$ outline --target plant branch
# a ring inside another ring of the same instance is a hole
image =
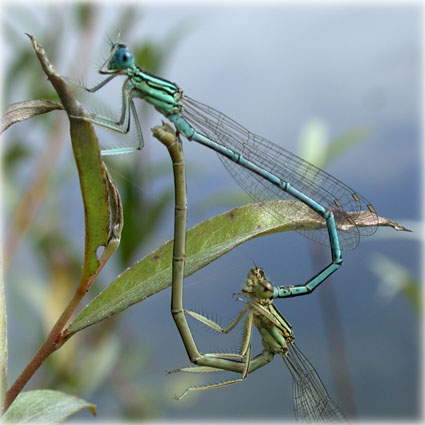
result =
[[[46,193],[51,176],[55,169],[56,164],[63,147],[65,138],[62,133],[64,129],[62,120],[57,120],[53,122],[48,138],[33,172],[33,177],[26,190],[11,221],[7,227],[7,232],[5,238],[4,263],[4,269],[7,270],[10,265],[22,239],[25,233],[30,226],[35,216]],[[4,132],[13,123],[31,117],[32,107],[38,102],[42,102],[37,108],[37,114],[41,114],[40,109],[44,108],[46,113],[56,109],[63,109],[62,105],[57,103],[43,100],[45,101],[31,101],[19,102],[19,111],[14,111],[16,115],[20,115],[15,122],[9,119],[6,126],[2,120],[1,132]],[[78,46],[84,45],[87,53],[89,48],[91,37],[92,26],[87,26],[88,30],[81,32],[80,39],[77,43]],[[75,68],[77,64],[81,67],[82,61],[74,61],[71,68]],[[78,70],[74,69],[70,75],[78,74]],[[21,107],[25,103],[27,104],[27,108]],[[23,113],[24,110],[27,114]]]
[[[4,408],[5,412],[17,396],[48,356],[64,344],[63,330],[73,315],[82,299],[112,254],[119,245],[121,232],[123,224],[121,201],[117,190],[112,181],[106,168],[101,160],[97,139],[91,124],[81,119],[70,118],[72,144],[79,176],[85,215],[85,241],[84,262],[80,281],[72,298],[36,353],[17,379],[7,392]],[[59,96],[65,111],[72,117],[81,117],[86,115],[84,109],[74,98],[64,79],[58,75],[48,59],[44,50],[34,37],[29,35],[35,51],[46,74]],[[102,246],[106,248],[100,258],[97,257],[97,249]]]

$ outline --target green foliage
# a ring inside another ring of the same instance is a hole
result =
[[[25,306],[36,288],[44,303],[31,302],[31,307],[36,306],[42,324],[51,327],[76,287],[81,270],[82,254],[67,224],[69,213],[62,204],[62,199],[69,196],[68,190],[75,177],[74,163],[68,159],[64,165],[57,167],[60,155],[68,138],[68,121],[59,119],[62,112],[42,115],[26,123],[14,125],[6,134],[2,160],[4,167],[7,191],[6,208],[14,213],[9,220],[4,251],[8,257],[6,267],[11,264],[20,244],[39,265],[41,276],[26,277],[24,268],[10,267],[7,278],[13,285],[14,279],[21,283],[19,291],[26,296],[15,302]],[[119,333],[113,331],[120,325],[120,320],[108,320],[97,327],[96,334],[70,341],[37,373],[44,386],[66,388],[67,392],[79,394],[93,393],[101,387],[114,370],[119,370],[125,358],[127,345],[122,341]],[[172,186],[165,187],[161,193],[156,193],[154,201],[144,198],[145,188],[153,178],[160,178],[170,172],[169,164],[154,168],[145,160],[140,167],[140,156],[128,157],[115,168],[118,174],[126,177],[122,187],[122,200],[126,215],[126,223],[119,254],[114,259],[116,275],[137,258],[136,254],[157,231],[165,211],[170,209],[172,201]],[[80,75],[86,66],[94,66],[97,56],[94,50],[93,34],[111,33],[110,26],[106,29],[99,26],[97,6],[92,3],[48,8],[49,25],[41,25],[36,34],[38,39],[43,42],[50,59],[55,65],[64,63],[64,55],[69,52],[69,40],[63,37],[64,28],[71,29],[78,43],[84,43],[85,53],[84,60],[71,63],[72,69],[60,68],[63,73],[71,77]],[[6,23],[5,36],[13,51],[4,73],[4,105],[27,99],[58,101],[58,97],[36,59],[31,45],[22,32]],[[102,178],[100,193],[98,184],[92,181],[99,172],[97,164],[84,154],[80,155],[76,152],[80,170],[87,178],[83,178],[81,187],[86,203],[86,224],[90,230],[86,236],[86,275],[92,273],[97,264],[96,247],[105,244],[109,226],[109,217],[102,205],[106,205],[105,182]],[[137,45],[144,64],[150,62],[152,71],[160,73],[166,58],[172,56],[171,50],[186,32],[182,25],[179,38],[176,31],[162,42],[145,41],[133,35],[143,20],[140,7],[121,7],[115,18],[115,29],[121,29],[121,37]],[[30,9],[15,8],[10,14],[19,15],[21,26],[26,29],[25,22],[35,22],[40,18]],[[1,351],[2,389],[6,384],[6,366],[7,358],[6,333],[2,332]],[[42,329],[25,340],[25,353],[34,353],[40,344]],[[90,138],[73,130],[75,139],[86,145],[92,145]],[[23,322],[34,321],[33,308],[24,308]],[[112,356],[113,351],[99,352],[95,347],[106,349],[119,346],[122,353]],[[159,393],[145,394],[157,407]],[[97,366],[96,379],[87,381],[87,376],[93,375],[93,364]],[[102,284],[98,279],[90,292],[95,292]],[[88,361],[91,353],[96,353],[97,360]],[[128,372],[129,381],[134,380],[135,373]],[[142,409],[138,413],[138,420],[147,412]],[[91,364],[91,368],[81,368],[81,364]],[[37,286],[38,280],[45,280],[41,286]],[[36,115],[29,112],[25,119]],[[27,361],[27,355],[17,358]],[[80,209],[82,205],[76,204],[75,211]],[[109,392],[117,391],[112,385]],[[13,326],[10,337],[14,338]],[[124,402],[123,407],[124,417],[126,406]]]
[[[21,393],[7,411],[2,418],[5,423],[19,423],[26,424],[30,423],[55,424],[62,422],[74,414],[87,408],[94,416],[96,413],[96,406],[81,399],[58,391],[48,390],[35,390]]]
[[[123,199],[124,221],[125,225],[122,234],[122,242],[118,254],[121,268],[129,267],[136,259],[135,255],[144,244],[153,237],[164,214],[168,210],[173,202],[174,196],[172,187],[166,187],[155,193],[155,202],[152,202],[146,197],[141,189],[147,186],[156,179],[160,179],[170,171],[169,163],[155,165],[155,167],[145,166],[135,163],[133,167],[122,167],[120,170],[120,193]],[[138,185],[140,181],[142,186]]]
[[[55,166],[61,152],[60,147],[68,122],[57,120],[57,112],[31,121],[45,150],[41,153],[30,144],[32,135],[26,126],[13,126],[18,128],[5,146],[3,160],[11,192],[19,195],[10,209],[14,211],[24,211],[8,228],[19,242],[28,230],[26,248],[34,259],[44,257],[40,264],[47,294],[45,303],[37,305],[44,323],[51,323],[52,310],[56,320],[68,296],[75,290],[81,269],[81,254],[64,222],[67,211],[56,205],[57,200],[68,195],[66,191],[75,173],[70,159],[61,168]],[[171,281],[171,240],[118,276],[83,309],[67,330],[69,336],[97,322],[96,334],[85,339],[72,338],[38,373],[44,386],[65,386],[69,392],[90,393],[101,387],[111,372],[125,366],[125,343],[117,331],[119,320],[103,320],[168,287]],[[111,188],[101,162],[95,134],[90,125],[80,120],[72,120],[71,133],[84,204],[86,225],[83,278],[94,277],[99,267],[98,246],[106,246],[112,235],[116,238],[114,248],[118,245],[119,233],[111,235],[111,225],[120,221],[119,208],[111,208]],[[255,204],[235,209],[202,222],[187,233],[186,277],[248,240],[270,233],[293,230],[294,224],[264,213],[264,209]],[[116,173],[124,177],[121,191],[125,222],[115,275],[129,265],[141,247],[151,239],[158,229],[165,211],[171,208],[173,197],[172,187],[166,187],[153,202],[143,197],[144,188],[153,180],[169,172],[169,166],[152,167],[145,165],[141,170],[139,157],[119,165]],[[46,100],[58,99],[37,62],[27,41],[8,34],[8,40],[14,47],[14,53],[5,73],[5,103],[9,103],[16,90],[26,99],[44,99],[44,108],[48,108]],[[3,418],[10,422],[31,422],[56,423],[83,409],[94,411],[94,406],[84,401],[57,391],[39,390],[20,394]],[[188,24],[183,23],[172,30],[161,43],[149,41],[137,40],[136,61],[149,71],[159,73],[175,47],[187,33]],[[105,33],[102,28],[93,28],[97,12],[95,4],[77,4],[72,9],[74,33],[82,43],[91,40],[94,33]],[[49,43],[46,48],[53,63],[61,59],[60,54],[65,51],[61,37],[63,20],[69,10],[64,10],[63,14],[49,26],[44,34],[37,34],[38,38]],[[124,29],[121,38],[131,40],[131,35],[142,20],[138,8],[125,6],[116,18],[117,28]],[[365,137],[367,131],[360,129],[348,133],[335,140],[331,148],[330,159]],[[0,340],[1,388],[5,389],[7,352],[5,325],[5,307],[0,318]],[[30,169],[30,181],[17,183],[13,178],[20,177],[20,169]],[[26,111],[25,120],[41,111],[39,103],[34,111]],[[147,398],[157,405],[158,395],[152,392]],[[15,251],[7,249],[12,245],[7,242],[5,252],[12,257]],[[93,53],[93,46],[86,46],[86,58]],[[30,352],[39,346],[39,341],[34,341],[34,347],[25,348]],[[50,201],[55,203],[55,208],[48,209]],[[27,296],[35,291],[26,290]],[[44,156],[45,151],[54,154]]]
[[[185,277],[190,275],[244,242],[263,235],[279,232],[293,230],[295,225],[289,213],[286,220],[278,216],[273,216],[264,210],[264,204],[251,204],[229,211],[204,221],[187,231],[186,248]],[[66,332],[73,334],[121,311],[170,286],[171,282],[172,239],[139,261],[119,276],[80,313]],[[294,207],[294,213],[300,207],[292,201],[271,201],[271,208],[276,208],[276,204],[284,202],[286,211]],[[312,216],[311,223],[317,223]],[[304,224],[308,228],[308,218]]]
[[[329,139],[327,126],[323,121],[315,119],[307,122],[301,130],[299,141],[299,148],[300,156],[320,168],[326,169],[331,162],[356,145],[370,138],[373,132],[367,127],[362,127],[351,129],[339,135],[332,139]]]
[[[380,284],[378,288],[378,294],[380,298],[389,300],[399,294],[402,295],[416,314],[420,316],[422,309],[422,299],[420,283],[416,277],[407,269],[401,265],[396,263],[391,259],[383,255],[375,255],[370,262],[370,267],[375,274],[380,280]]]

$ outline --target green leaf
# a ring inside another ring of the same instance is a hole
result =
[[[27,34],[31,40],[35,51],[44,71],[57,93],[65,110],[70,118],[71,127],[70,128],[73,151],[78,171],[84,207],[85,225],[85,248],[84,263],[82,273],[82,281],[86,281],[98,271],[100,263],[96,253],[100,246],[106,246],[108,242],[110,218],[109,212],[108,193],[106,182],[106,175],[101,157],[97,138],[92,126],[89,122],[72,117],[86,116],[84,109],[74,98],[70,89],[65,80],[57,73],[47,57],[45,50],[32,35]]]
[[[239,245],[254,238],[273,233],[294,230],[309,230],[325,227],[324,222],[305,205],[297,201],[271,201],[266,203],[252,204],[237,208],[204,221],[187,231],[186,250],[185,277],[192,274]],[[65,332],[67,335],[75,333],[104,319],[120,312],[171,285],[171,270],[173,241],[169,241],[125,271],[118,277],[88,305],[84,308]],[[356,224],[366,226],[375,224],[375,216],[371,221],[369,212],[359,216],[356,212]],[[392,227],[398,230],[406,230],[390,220],[380,218],[379,225]],[[285,210],[285,216],[269,213],[269,211]],[[296,221],[292,217],[300,217]]]
[[[6,412],[3,417],[4,422],[15,423],[31,423],[54,424],[62,422],[72,415],[84,409],[89,409],[94,416],[96,413],[96,406],[74,396],[57,391],[49,390],[34,390],[34,391],[21,392]]]
[[[246,241],[262,235],[289,229],[289,225],[263,211],[259,204],[252,204],[226,212],[206,220],[187,231],[186,245],[185,277],[190,275],[231,250]],[[87,306],[79,314],[66,333],[74,333],[119,312],[168,287],[171,283],[171,270],[173,241],[171,240],[138,262],[119,276]]]

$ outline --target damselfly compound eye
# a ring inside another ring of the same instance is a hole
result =
[[[124,45],[120,43],[117,50],[111,59],[108,66],[109,69],[115,69],[119,70],[128,68],[134,65],[134,56],[130,50]]]
[[[121,69],[125,69],[134,64],[134,55],[125,47],[126,48],[121,48],[117,51],[115,55],[117,67]]]

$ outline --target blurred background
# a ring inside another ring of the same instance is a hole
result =
[[[314,365],[332,397],[351,418],[361,420],[415,420],[420,416],[420,283],[422,247],[421,198],[421,7],[413,5],[351,5],[235,4],[231,6],[182,4],[117,6],[96,4],[3,5],[2,23],[3,81],[3,106],[27,99],[56,99],[24,32],[36,35],[59,72],[93,86],[100,78],[96,71],[108,49],[107,35],[114,40],[119,29],[123,40],[135,53],[138,65],[176,83],[190,96],[222,111],[246,127],[327,170],[370,200],[381,216],[391,218],[414,231],[406,235],[381,227],[374,236],[362,240],[356,251],[344,253],[344,266],[310,296],[276,301],[276,306],[294,327],[298,346]],[[97,404],[98,416],[90,421],[215,419],[293,419],[290,375],[280,358],[249,376],[242,384],[192,394],[178,403],[173,397],[189,385],[221,381],[233,376],[176,374],[165,373],[189,363],[170,313],[169,289],[75,336],[46,362],[26,388],[51,388],[69,392]],[[58,111],[11,127],[3,136],[3,232],[9,344],[9,385],[17,378],[64,307],[78,281],[84,246],[83,210],[65,114]],[[121,246],[88,294],[91,299],[126,268],[173,236],[173,203],[172,174],[167,151],[151,136],[150,129],[165,119],[151,108],[136,100],[146,145],[141,153],[107,160],[124,202],[125,225]],[[185,280],[185,306],[218,318],[224,326],[239,312],[242,306],[231,297],[240,288],[255,260],[275,285],[303,283],[329,263],[329,251],[294,232],[261,238],[244,244]],[[188,178],[189,226],[248,201],[227,173],[214,153],[184,140]],[[193,322],[193,331],[202,352],[234,350],[240,345],[241,329],[224,338]],[[120,113],[122,79],[101,90],[90,107]],[[124,138],[100,129],[97,136],[104,145],[134,143],[134,134]],[[262,351],[260,340],[256,336],[252,352]],[[82,411],[77,417],[86,421],[90,414]]]

